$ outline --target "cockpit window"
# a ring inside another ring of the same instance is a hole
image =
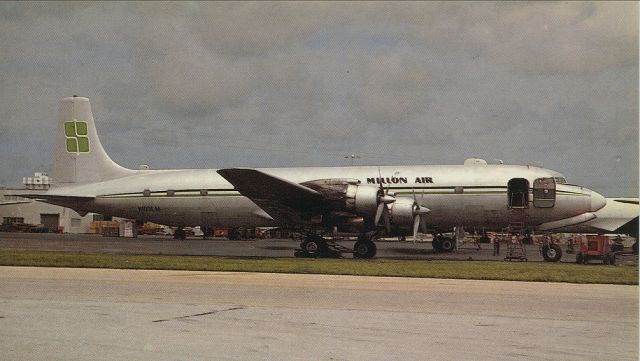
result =
[[[565,178],[563,177],[554,177],[556,184],[567,184],[567,182]]]

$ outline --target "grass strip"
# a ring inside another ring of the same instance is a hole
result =
[[[262,258],[240,258],[201,256],[130,255],[14,251],[0,251],[0,266],[70,267],[81,268],[143,269],[242,272],[289,273],[406,277],[467,279],[552,282],[638,285],[638,266],[627,266],[581,265],[569,263],[541,263],[477,261],[366,260],[336,259]]]

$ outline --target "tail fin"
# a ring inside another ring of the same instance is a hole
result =
[[[74,96],[74,97],[63,98],[60,102],[59,115],[59,122],[56,132],[56,143],[53,164],[53,179],[56,184],[94,182],[117,178],[136,173],[135,171],[122,167],[111,160],[103,148],[98,137],[90,105],[88,98]]]

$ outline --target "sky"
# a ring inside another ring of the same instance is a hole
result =
[[[466,158],[481,157],[490,163],[537,164],[563,173],[570,183],[583,185],[611,197],[638,196],[638,3],[524,2],[448,2],[374,3],[288,2],[140,3],[122,2],[38,3],[0,2],[0,186],[20,187],[22,178],[38,171],[50,171],[59,99],[75,94],[90,98],[101,142],[113,160],[130,169],[146,163],[153,169],[189,168],[325,166],[415,164],[462,164]]]

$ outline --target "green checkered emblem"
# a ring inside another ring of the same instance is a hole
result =
[[[68,152],[73,153],[87,153],[90,151],[88,133],[87,122],[80,122],[73,120],[75,121],[65,121],[64,125],[66,141],[66,148]]]

